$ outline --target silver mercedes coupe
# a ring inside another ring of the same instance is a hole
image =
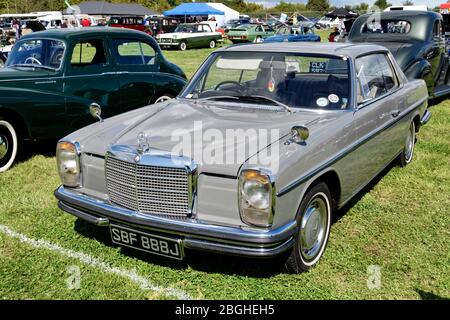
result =
[[[278,44],[267,43],[233,46],[217,50],[209,56],[177,98],[138,109],[103,121],[100,108],[94,105],[90,111],[99,121],[64,138],[57,144],[57,164],[62,184],[55,192],[60,209],[100,227],[109,227],[113,243],[180,260],[192,249],[250,257],[275,257],[282,260],[287,271],[296,273],[306,271],[315,265],[323,254],[328,241],[333,212],[341,208],[392,161],[404,166],[412,161],[417,131],[430,119],[431,113],[427,109],[427,88],[423,80],[407,80],[387,48],[369,44],[292,43]]]

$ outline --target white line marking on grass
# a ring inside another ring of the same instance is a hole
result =
[[[41,239],[32,239],[23,234],[17,232],[4,225],[0,225],[0,232],[10,237],[15,238],[22,242],[30,245],[36,248],[43,249],[47,249],[58,253],[64,256],[76,259],[92,267],[100,269],[105,272],[118,275],[128,279],[137,284],[144,290],[152,290],[167,296],[171,296],[183,300],[192,300],[191,296],[182,290],[171,288],[164,288],[153,284],[147,279],[139,275],[134,271],[119,268],[110,266],[108,263],[84,253],[74,251]]]

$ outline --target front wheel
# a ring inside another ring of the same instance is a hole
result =
[[[412,161],[414,153],[416,137],[416,132],[415,125],[414,121],[412,121],[409,127],[407,135],[405,140],[405,144],[404,148],[402,152],[399,156],[398,162],[401,167],[405,167],[407,165]]]
[[[179,48],[181,51],[185,51],[187,48],[187,43],[184,41],[183,41],[179,44]]]
[[[17,157],[18,147],[18,138],[15,130],[12,124],[4,119],[0,118],[0,172],[4,172],[8,170],[12,165]]]
[[[285,268],[288,273],[298,273],[305,272],[317,264],[325,249],[328,241],[331,223],[332,209],[331,202],[331,195],[328,187],[325,183],[321,182],[312,187],[306,194],[301,203],[297,216],[298,231],[295,237],[295,243],[291,253],[285,262]]]

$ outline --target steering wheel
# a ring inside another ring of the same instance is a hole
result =
[[[214,90],[219,90],[220,87],[226,84],[234,84],[238,86],[239,86],[240,89],[232,88],[227,88],[228,90],[235,91],[241,93],[242,90],[245,89],[243,85],[240,83],[236,81],[230,80],[226,81],[224,81],[220,83],[215,86]]]
[[[37,63],[38,65],[42,65],[42,64],[37,58],[33,57],[28,57],[27,59],[26,57],[25,64],[33,64],[33,62]]]

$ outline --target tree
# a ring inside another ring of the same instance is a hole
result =
[[[410,6],[414,5],[413,1],[409,0],[407,0],[403,2],[403,5],[406,6]]]
[[[310,11],[322,11],[320,12],[328,11],[330,7],[330,4],[328,0],[308,0],[307,4],[306,5],[306,9]]]
[[[381,10],[387,9],[386,8],[391,6],[391,4],[386,2],[388,1],[386,0],[378,0],[374,2],[374,5],[378,7]]]

